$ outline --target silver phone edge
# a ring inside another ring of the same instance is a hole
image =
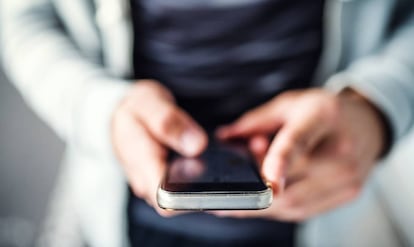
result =
[[[243,192],[219,193],[210,192],[190,193],[183,193],[171,192],[164,190],[159,186],[157,193],[157,202],[159,207],[168,210],[256,210],[268,208],[271,204],[273,199],[273,193],[270,187],[263,191]]]

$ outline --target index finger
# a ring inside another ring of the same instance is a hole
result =
[[[288,166],[292,165],[310,152],[324,137],[330,131],[329,127],[320,123],[319,118],[315,117],[302,117],[290,122],[286,122],[285,124],[274,138],[267,153],[263,163],[263,174],[269,181],[277,185],[276,191],[283,189],[285,182],[285,172]]]

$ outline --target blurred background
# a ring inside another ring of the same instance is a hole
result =
[[[47,204],[59,168],[60,160],[63,149],[63,144],[44,123],[40,121],[26,105],[14,87],[8,81],[0,65],[0,247],[21,247],[32,246],[35,239],[42,227],[42,222],[47,210]]]

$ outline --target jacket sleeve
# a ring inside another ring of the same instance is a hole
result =
[[[62,27],[60,23],[53,5],[50,0],[1,0],[0,5],[1,16],[0,27],[3,64],[8,75],[22,94],[24,98],[38,114],[45,121],[51,126],[60,137],[82,151],[102,155],[111,154],[110,129],[111,115],[119,101],[125,94],[130,84],[124,80],[113,78],[106,72],[102,65],[92,62],[81,54]]]
[[[327,87],[337,91],[341,90],[346,87],[350,87],[356,90],[371,100],[383,113],[389,121],[392,132],[392,142],[397,141],[407,133],[414,124],[414,51],[413,47],[414,43],[414,13],[400,25],[378,53],[363,58],[352,63],[346,70],[335,75],[328,80]]]

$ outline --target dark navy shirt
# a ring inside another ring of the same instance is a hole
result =
[[[134,65],[136,78],[149,78],[158,80],[171,90],[180,105],[205,127],[211,127],[234,120],[244,112],[270,99],[285,90],[309,87],[320,55],[322,43],[322,22],[323,0],[136,0],[131,0],[135,34]],[[227,218],[223,219],[201,213],[188,214],[171,219],[165,219],[159,216],[150,208],[137,198],[132,198],[131,219],[161,229],[213,239],[286,238],[292,236],[294,227],[290,224],[256,219],[240,220]]]
[[[232,120],[247,110],[265,101],[280,92],[289,89],[309,87],[321,50],[322,14],[322,0],[175,0],[132,0],[136,39],[134,59],[136,77],[157,79],[168,87],[176,97],[181,105],[203,124],[215,124]]]

